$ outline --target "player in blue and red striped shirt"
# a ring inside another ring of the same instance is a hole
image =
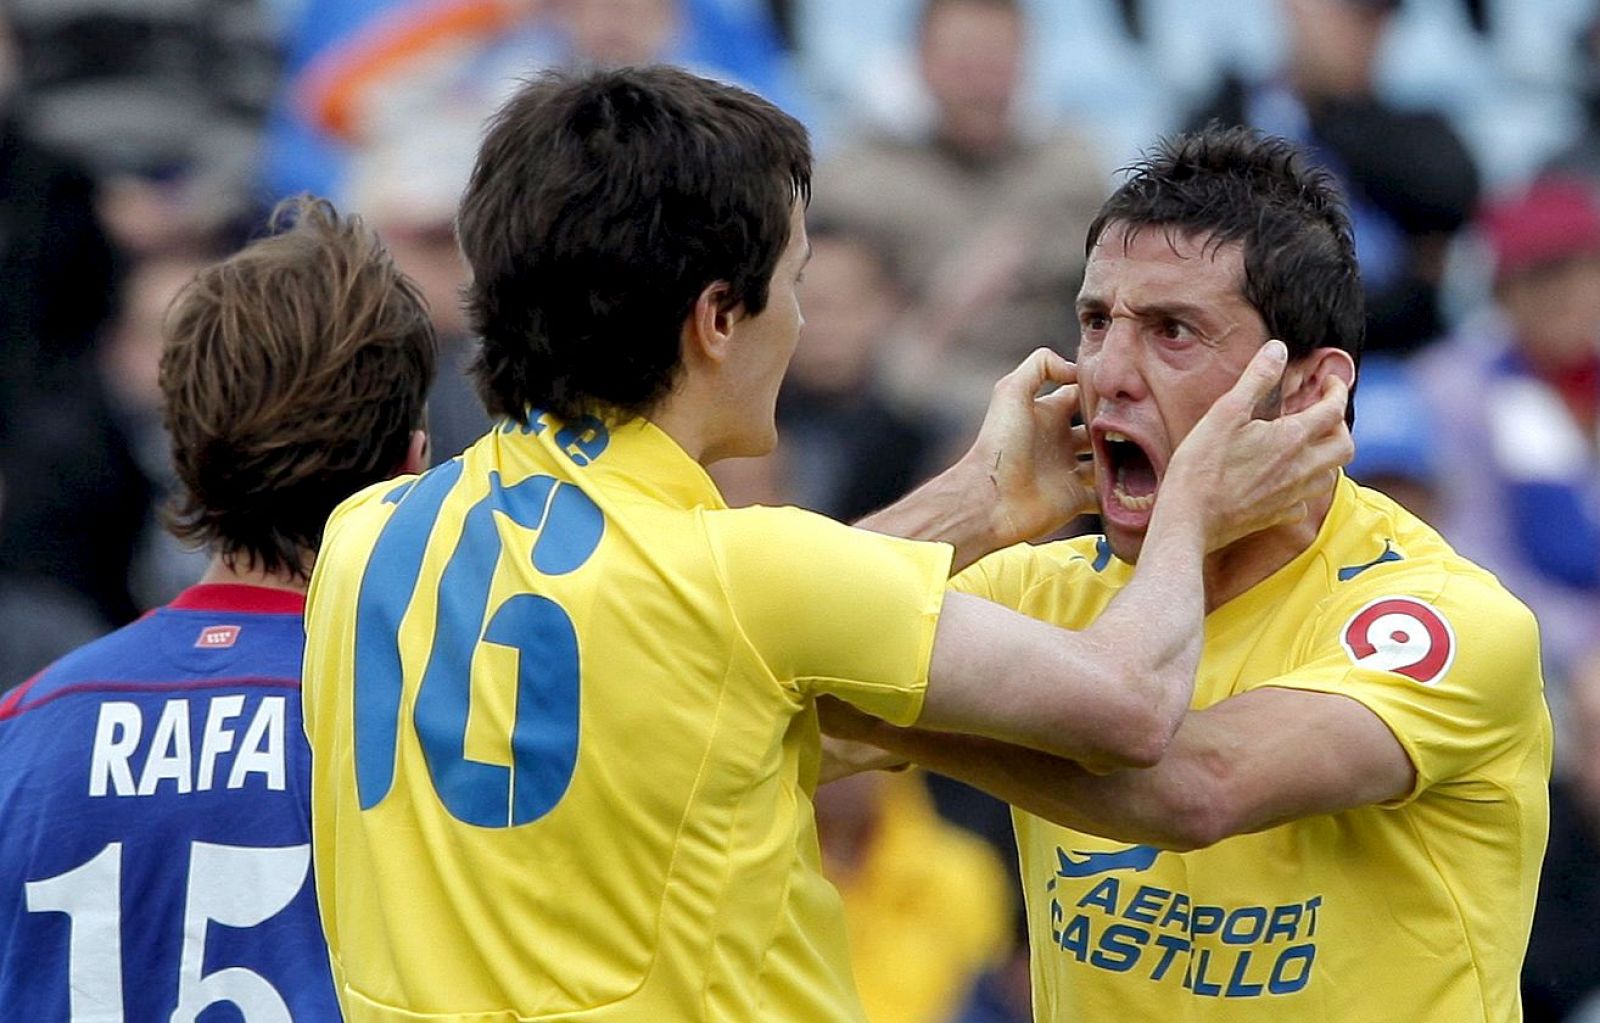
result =
[[[280,231],[199,274],[170,310],[160,375],[175,463],[185,491],[173,520],[175,532],[215,554],[204,580],[164,608],[59,660],[0,703],[0,1019],[53,1023],[84,1021],[237,1019],[257,1023],[338,1019],[310,870],[307,753],[299,700],[304,590],[325,519],[335,504],[362,486],[426,466],[425,402],[436,345],[423,301],[371,233],[323,203],[300,201],[279,216]],[[208,1011],[231,1002],[238,1015]]]

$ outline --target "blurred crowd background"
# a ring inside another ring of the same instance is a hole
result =
[[[205,560],[163,533],[160,512],[172,486],[155,383],[164,307],[194,269],[248,239],[277,197],[310,190],[366,216],[429,296],[445,350],[430,409],[437,458],[453,456],[488,425],[461,370],[472,343],[456,297],[465,275],[450,225],[482,122],[523,76],[548,67],[670,62],[761,91],[811,126],[819,159],[810,218],[815,252],[803,292],[808,325],[780,403],[782,446],[774,456],[719,469],[731,502],[795,503],[850,520],[899,496],[971,440],[993,380],[1038,344],[1072,355],[1085,228],[1122,167],[1159,134],[1215,120],[1249,123],[1307,144],[1347,187],[1371,311],[1352,474],[1401,498],[1538,612],[1560,745],[1550,850],[1525,987],[1530,1021],[1600,1019],[1600,580],[1600,3],[1588,0],[0,0],[0,616],[0,691],[67,649],[165,601],[198,577]],[[875,1023],[1005,1023],[1029,1018],[1025,948],[1006,809],[957,786],[908,774],[866,776],[825,788],[818,801],[827,863],[845,895],[859,981]]]

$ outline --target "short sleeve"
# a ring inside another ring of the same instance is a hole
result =
[[[1405,803],[1429,788],[1461,781],[1507,751],[1529,746],[1548,730],[1539,657],[1537,625],[1530,611],[1488,577],[1470,573],[1435,572],[1408,579],[1404,573],[1385,576],[1381,587],[1357,587],[1324,606],[1302,635],[1303,651],[1292,673],[1254,683],[1249,688],[1274,687],[1339,694],[1358,701],[1378,716],[1402,744],[1417,773],[1415,788],[1396,803]]]
[[[835,695],[876,716],[900,725],[912,724],[921,713],[934,637],[953,554],[949,545],[905,540],[848,527],[821,516],[791,508],[748,508],[708,513],[707,527],[737,623],[756,653],[780,682],[793,687],[798,696]]]

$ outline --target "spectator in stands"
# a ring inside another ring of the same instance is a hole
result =
[[[171,460],[170,438],[163,424],[159,372],[165,317],[173,299],[209,261],[208,254],[197,251],[150,256],[135,262],[122,287],[118,313],[97,353],[101,379],[106,392],[112,420],[143,476],[150,495],[128,573],[129,588],[139,609],[164,605],[199,580],[208,563],[203,551],[186,548],[168,529],[162,512],[179,486]]]
[[[1442,530],[1461,553],[1485,565],[1534,610],[1540,622],[1547,677],[1559,681],[1580,654],[1600,644],[1600,452],[1596,449],[1600,412],[1600,204],[1584,183],[1552,178],[1490,205],[1481,221],[1495,260],[1495,306],[1423,356],[1419,365],[1425,393],[1440,416],[1441,471],[1449,486]]]
[[[286,38],[288,88],[279,94],[268,129],[262,177],[270,194],[342,194],[347,157],[344,145],[357,131],[349,117],[368,102],[363,95],[377,83],[398,73],[433,76],[466,53],[488,54],[480,72],[527,47],[529,60],[509,70],[519,76],[584,45],[561,44],[556,16],[568,0],[366,0],[296,0],[297,16]],[[628,45],[629,57],[642,52],[641,61],[667,60],[740,82],[789,108],[795,100],[786,54],[773,15],[762,0],[678,0],[665,4],[619,0],[597,5],[584,0],[586,8],[571,7],[581,19],[590,11],[588,34],[637,40],[663,21],[657,11],[671,16],[673,37],[665,52]],[[466,74],[456,99],[469,98],[482,81]],[[483,118],[482,100],[473,103],[473,120]]]
[[[984,970],[1001,962],[1007,951],[1016,898],[1000,857],[982,840],[939,818],[918,773],[864,772],[822,786],[815,800],[824,870],[843,898],[852,969],[868,1018],[875,1023],[948,1023],[955,1018]]]
[[[88,615],[106,625],[120,624],[136,613],[126,585],[126,568],[146,498],[143,479],[109,417],[91,355],[116,293],[115,254],[95,210],[95,190],[88,175],[37,141],[17,114],[9,84],[15,80],[4,19],[0,17],[0,475],[6,480],[5,515],[0,520],[0,577],[25,606],[38,593],[36,606],[79,598],[89,606]]]
[[[401,134],[433,134],[437,147],[463,147],[472,155],[483,122],[527,76],[552,67],[676,64],[706,76],[764,88],[779,105],[791,106],[776,73],[764,73],[765,83],[745,83],[740,72],[764,70],[752,61],[707,64],[717,53],[700,43],[709,21],[703,0],[425,0],[375,14],[347,39],[328,46],[307,69],[299,86],[301,106],[310,122],[324,134],[358,147],[385,146]]]
[[[78,159],[105,185],[104,212],[120,243],[135,250],[162,249],[196,234],[204,236],[249,210],[260,127],[277,81],[275,42],[265,0],[12,0],[7,6],[20,51],[20,109],[38,137]]]
[[[40,578],[16,578],[0,570],[0,620],[6,623],[0,638],[0,696],[70,650],[109,631],[109,627],[80,596],[48,579]],[[5,481],[0,478],[0,524],[5,518]]]
[[[1437,433],[1429,405],[1419,396],[1419,385],[1409,365],[1381,355],[1362,359],[1359,376],[1360,407],[1353,433],[1357,454],[1345,471],[1357,482],[1379,490],[1431,525],[1439,521],[1441,484],[1437,453]]]
[[[16,53],[5,17],[0,12],[0,226],[0,398],[0,433],[6,412],[14,412],[27,393],[82,368],[102,324],[110,314],[115,282],[113,250],[95,210],[95,190],[90,176],[77,165],[37,139],[18,111]]]
[[[379,233],[398,267],[421,289],[440,345],[436,373],[428,398],[428,427],[434,464],[454,457],[489,430],[489,419],[465,369],[476,348],[463,306],[462,291],[471,275],[455,239],[454,223],[456,209],[469,177],[476,148],[476,126],[469,123],[467,137],[449,134],[442,138],[425,130],[392,135],[357,148],[352,164],[349,205]]]
[[[1571,676],[1563,770],[1552,783],[1550,838],[1523,977],[1525,1023],[1577,1023],[1580,1016],[1573,1011],[1586,1000],[1595,1015],[1581,1015],[1582,1020],[1600,1019],[1600,1006],[1593,1003],[1600,994],[1600,932],[1594,926],[1600,912],[1600,780],[1600,652],[1592,653]]]
[[[1579,178],[1600,184],[1600,12],[1582,27],[1575,42],[1577,75],[1576,92],[1583,109],[1583,128],[1575,140],[1548,162],[1545,170],[1548,174]]]
[[[924,322],[923,346],[910,357],[896,360],[893,386],[930,413],[950,416],[964,430],[973,426],[987,402],[987,383],[1033,348],[1047,344],[1069,354],[1076,348],[1076,322],[1072,301],[1084,261],[1082,238],[1109,186],[1096,154],[1082,138],[1061,130],[1037,135],[1019,121],[1017,103],[1028,23],[1020,0],[925,0],[918,37],[921,76],[936,112],[927,134],[908,138],[875,135],[837,154],[817,169],[814,213],[887,240],[894,263],[903,269]]]
[[[891,503],[918,484],[932,452],[934,437],[927,427],[898,410],[884,394],[880,372],[883,350],[906,306],[887,253],[865,235],[815,219],[808,230],[813,254],[806,270],[803,294],[806,327],[779,397],[778,417],[784,462],[791,485],[790,502],[850,522]]]
[[[1467,148],[1442,115],[1431,111],[1399,111],[1376,93],[1375,68],[1379,47],[1401,0],[1283,0],[1290,35],[1284,70],[1274,79],[1248,82],[1231,75],[1191,119],[1195,127],[1215,119],[1227,124],[1248,124],[1307,145],[1339,177],[1348,195],[1367,300],[1367,351],[1411,351],[1442,333],[1437,291],[1450,236],[1467,222],[1477,201],[1479,177]]]

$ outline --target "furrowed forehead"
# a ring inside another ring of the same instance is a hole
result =
[[[1174,294],[1151,294],[1145,299],[1196,303],[1203,295],[1210,299],[1241,298],[1244,284],[1242,243],[1215,240],[1212,235],[1189,233],[1162,225],[1110,226],[1091,250],[1079,303],[1108,300],[1107,289],[1133,287],[1139,290],[1170,291]]]
[[[1241,239],[1231,238],[1211,228],[1189,226],[1178,223],[1148,223],[1113,220],[1106,224],[1090,254],[1091,260],[1097,252],[1117,251],[1126,256],[1134,249],[1149,252],[1157,241],[1175,255],[1187,259],[1227,260],[1234,251],[1242,257],[1244,244]]]

